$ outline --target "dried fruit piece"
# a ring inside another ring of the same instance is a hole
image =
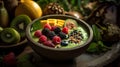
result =
[[[42,33],[41,30],[37,30],[36,32],[35,30],[34,36],[39,37],[43,34]]]
[[[62,30],[63,33],[68,34],[68,28],[66,27],[65,26]]]
[[[52,40],[52,41],[56,46],[56,44],[60,44],[61,42],[61,38],[58,36],[54,36]]]
[[[41,35],[39,39],[39,42],[42,43],[46,41],[47,41],[47,37],[45,35]]]

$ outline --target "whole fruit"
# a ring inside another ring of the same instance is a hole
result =
[[[19,31],[17,31],[13,28],[5,28],[1,33],[1,35],[0,36],[2,41],[6,43],[18,43],[20,40],[20,34],[17,32]]]
[[[61,43],[61,38],[58,36],[54,36],[52,40],[52,42],[56,45]]]
[[[0,26],[3,27],[7,27],[8,25],[8,13],[5,7],[4,8],[4,4],[3,1],[0,1]]]
[[[42,43],[46,41],[47,41],[47,37],[45,35],[41,35],[39,38],[39,42]]]
[[[32,1],[25,1],[23,2],[22,2],[16,7],[15,12],[15,16],[21,15],[22,14],[26,14],[27,15],[33,20],[42,16],[42,9],[41,8],[36,2]]]

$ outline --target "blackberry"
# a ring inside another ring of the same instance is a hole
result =
[[[66,38],[66,34],[62,32],[61,31],[58,35],[61,39],[65,39]]]
[[[45,28],[42,30],[42,34],[48,37],[50,32],[51,31],[47,28]]]
[[[58,27],[57,26],[54,30],[55,34],[59,34],[60,31],[61,33],[61,29]]]
[[[57,35],[53,32],[55,31],[51,31],[50,33],[49,31],[49,36],[48,37],[52,40],[53,37]]]

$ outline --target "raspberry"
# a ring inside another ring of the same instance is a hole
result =
[[[51,47],[55,47],[55,45],[51,42],[53,41],[48,40],[50,41],[47,41],[43,42],[43,45]]]
[[[66,27],[65,26],[62,30],[63,33],[68,34],[68,28]]]
[[[7,67],[16,67],[17,62],[16,59],[15,54],[12,52],[10,52],[10,53],[4,56],[3,58],[3,62],[6,66]]]
[[[45,35],[41,35],[39,38],[39,42],[42,43],[46,41],[47,41],[47,37]]]
[[[57,27],[55,26],[51,26],[51,31],[55,31],[53,30]]]
[[[61,38],[58,36],[54,36],[52,40],[52,41],[56,46],[56,44],[60,44],[61,42]]]
[[[35,30],[34,36],[39,37],[43,34],[40,32],[42,31],[38,30],[36,32]]]
[[[50,25],[49,24],[45,24],[44,27],[44,28],[48,28],[50,31],[52,29]]]

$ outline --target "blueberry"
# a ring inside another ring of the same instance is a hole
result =
[[[62,41],[61,44],[61,46],[67,46],[68,45],[68,41]]]

